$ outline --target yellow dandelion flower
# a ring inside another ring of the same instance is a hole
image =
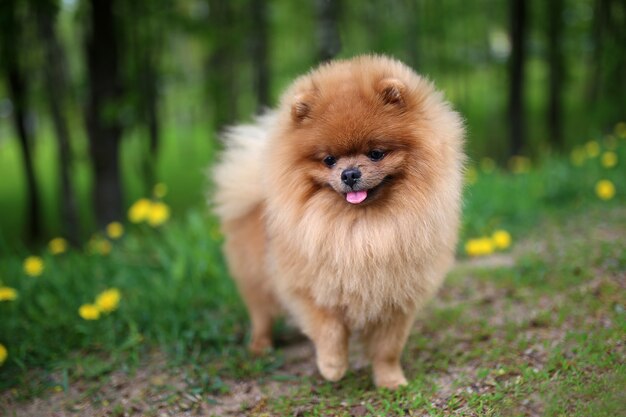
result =
[[[82,304],[79,309],[78,312],[81,318],[85,320],[98,320],[100,317],[100,312],[99,307],[93,304]]]
[[[616,192],[614,184],[609,180],[601,180],[596,183],[595,190],[596,194],[600,199],[605,200],[609,200],[613,198]]]
[[[152,203],[149,199],[143,198],[138,200],[129,208],[128,215],[129,220],[134,223],[139,223],[147,220],[150,212],[151,212]]]
[[[68,245],[68,243],[64,238],[58,237],[51,240],[48,245],[49,250],[53,255],[57,255],[66,252]]]
[[[509,163],[509,167],[512,172],[516,174],[521,174],[526,173],[530,170],[531,166],[531,160],[527,157],[517,155],[510,158]]]
[[[604,147],[609,150],[613,150],[617,149],[618,145],[618,141],[616,137],[612,135],[607,135],[609,136],[605,137],[604,143]]]
[[[3,344],[0,343],[0,366],[2,366],[6,360],[8,356],[8,352],[6,348]]]
[[[575,147],[572,151],[570,155],[570,160],[573,165],[578,167],[583,165],[586,159],[586,153],[584,149],[580,147]]]
[[[106,228],[106,232],[109,238],[114,239],[119,239],[124,233],[124,226],[119,222],[113,222],[109,224],[108,224]]]
[[[105,239],[101,239],[97,247],[98,252],[102,255],[108,255],[111,251],[112,247],[111,242]]]
[[[465,180],[467,184],[472,185],[476,183],[478,177],[478,173],[475,167],[468,167],[465,173]]]
[[[598,156],[600,152],[600,147],[597,141],[590,141],[585,144],[585,150],[589,158],[594,158]]]
[[[158,183],[154,186],[153,191],[153,195],[158,198],[164,198],[168,191],[168,188],[166,184],[162,183]]]
[[[482,237],[468,240],[465,245],[465,250],[468,255],[473,256],[480,256],[492,254],[494,250],[494,244],[490,238],[486,237]]]
[[[618,123],[617,123],[614,130],[616,135],[622,138],[626,139],[626,122],[620,122]]]
[[[493,233],[491,238],[495,247],[496,248],[501,250],[506,249],[511,245],[511,235],[507,231],[503,230],[497,230]]]
[[[18,296],[18,295],[17,291],[13,288],[9,287],[0,287],[0,301],[11,301],[15,300]]]
[[[44,269],[44,265],[43,261],[40,257],[36,256],[29,256],[24,260],[23,265],[23,269],[26,274],[32,277],[36,277],[42,274]]]
[[[111,312],[117,309],[121,298],[121,294],[119,290],[115,288],[111,288],[99,294],[96,299],[95,303],[99,310],[105,313]]]
[[[88,243],[88,250],[93,254],[97,254],[105,256],[111,252],[112,246],[110,242],[106,239],[98,236],[93,236]]]
[[[160,202],[153,203],[150,211],[149,212],[147,220],[150,225],[154,227],[159,226],[166,222],[170,216],[170,210],[168,206],[164,203]]]
[[[486,157],[481,159],[480,163],[480,167],[483,172],[488,173],[492,173],[495,169],[496,165],[494,160],[490,158]]]
[[[611,168],[613,167],[617,164],[618,158],[616,153],[612,151],[607,151],[602,154],[601,161],[601,165],[605,168]]]

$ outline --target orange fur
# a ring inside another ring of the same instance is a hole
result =
[[[393,388],[406,382],[399,361],[415,313],[435,292],[453,261],[459,223],[464,154],[462,121],[432,84],[398,61],[380,56],[362,56],[353,59],[328,63],[297,79],[285,93],[277,110],[251,125],[235,127],[225,135],[227,148],[213,175],[217,186],[214,203],[226,236],[225,252],[233,275],[249,309],[253,325],[251,349],[257,352],[269,347],[269,323],[281,307],[287,310],[316,345],[317,363],[323,377],[334,381],[346,373],[348,335],[355,330],[361,332],[372,362],[375,384]],[[348,203],[344,194],[352,190],[340,177],[346,168],[357,168],[362,175],[354,186],[367,191],[367,200],[357,205]],[[384,158],[375,161],[367,155],[374,149],[384,152]],[[322,162],[330,154],[337,160],[331,168]]]

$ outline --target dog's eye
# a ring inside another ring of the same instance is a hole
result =
[[[385,155],[386,154],[382,151],[378,149],[373,149],[375,150],[371,150],[367,155],[372,161],[377,161],[382,160]]]
[[[335,157],[330,155],[328,156],[326,156],[323,160],[323,162],[326,166],[331,167],[335,165],[337,161]]]

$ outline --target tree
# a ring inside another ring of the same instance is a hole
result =
[[[598,118],[596,122],[608,127],[624,116],[624,96],[626,96],[626,78],[623,73],[626,66],[626,20],[626,0],[594,0],[593,23],[591,38],[592,44],[591,68],[588,83],[588,92],[586,100],[592,103],[593,113]]]
[[[341,49],[341,41],[338,26],[341,10],[341,5],[340,0],[316,0],[315,2],[318,22],[317,27],[318,59],[320,63],[330,60],[336,56]]]
[[[18,0],[5,0],[0,8],[0,26],[4,30],[0,39],[0,64],[5,75],[11,100],[13,104],[13,124],[18,137],[21,149],[27,185],[27,236],[32,241],[39,239],[42,232],[40,218],[40,203],[38,191],[38,184],[34,168],[32,147],[33,139],[31,135],[32,131],[27,119],[28,99],[28,91],[24,68],[20,59],[23,55],[23,51],[27,49],[24,44],[23,28],[25,22],[20,22]]]
[[[509,110],[510,154],[511,156],[520,154],[524,148],[525,142],[525,120],[524,99],[523,95],[525,84],[524,70],[526,53],[525,49],[526,31],[526,0],[511,0],[510,5],[510,20],[511,54],[509,60]]]
[[[67,89],[68,85],[65,65],[66,61],[66,54],[58,38],[54,25],[54,20],[58,12],[58,4],[53,0],[46,1],[40,0],[33,2],[36,14],[39,40],[42,45],[46,64],[43,67],[46,98],[51,114],[57,140],[61,196],[60,201],[62,225],[65,236],[74,244],[78,243],[79,235],[79,218],[76,198],[71,179],[72,175],[71,137],[67,119]]]
[[[257,112],[261,112],[265,108],[269,107],[269,72],[270,74],[268,59],[268,28],[267,15],[268,13],[266,0],[252,0],[250,5],[252,20],[251,31],[252,42],[251,46],[252,54],[252,62],[254,70],[254,86],[257,98]]]
[[[207,62],[208,91],[212,102],[214,127],[218,130],[225,126],[234,122],[237,117],[237,106],[238,86],[237,79],[238,49],[241,44],[238,38],[239,34],[235,16],[235,2],[218,0],[207,0],[209,5],[209,36],[213,46]]]
[[[86,109],[87,126],[94,178],[93,201],[98,226],[103,227],[110,222],[118,220],[122,217],[122,198],[119,157],[119,147],[123,126],[121,122],[119,111],[122,99],[122,85],[119,62],[119,53],[118,30],[116,21],[114,0],[90,0],[90,6],[86,50],[89,92]]]
[[[123,60],[125,64],[127,92],[125,99],[135,111],[133,121],[138,123],[147,133],[148,145],[141,164],[143,175],[145,191],[149,191],[156,181],[156,164],[160,141],[159,104],[160,100],[159,87],[161,81],[160,66],[160,61],[163,45],[163,35],[164,31],[161,13],[167,4],[168,0],[152,0],[148,2],[123,2],[124,17],[121,30],[126,46]]]
[[[562,95],[564,79],[564,54],[562,44],[563,22],[563,0],[550,0],[545,3],[548,9],[547,13],[548,19],[548,56],[549,78],[549,92],[547,118],[548,129],[551,141],[558,149],[563,150],[564,146],[562,123]]]

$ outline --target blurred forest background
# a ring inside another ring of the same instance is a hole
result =
[[[611,130],[626,114],[626,1],[622,0],[455,0],[437,1],[415,0],[362,1],[352,0],[149,0],[0,0],[0,251],[19,242],[36,242],[60,234],[77,243],[110,222],[124,218],[129,203],[149,193],[155,183],[163,182],[169,187],[168,202],[175,212],[201,204],[208,184],[204,173],[220,146],[216,134],[228,123],[248,120],[265,107],[272,106],[292,79],[323,60],[373,52],[394,55],[434,81],[468,121],[468,152],[474,161],[488,156],[504,166],[513,155],[524,155],[536,160],[549,153],[562,152]]]

